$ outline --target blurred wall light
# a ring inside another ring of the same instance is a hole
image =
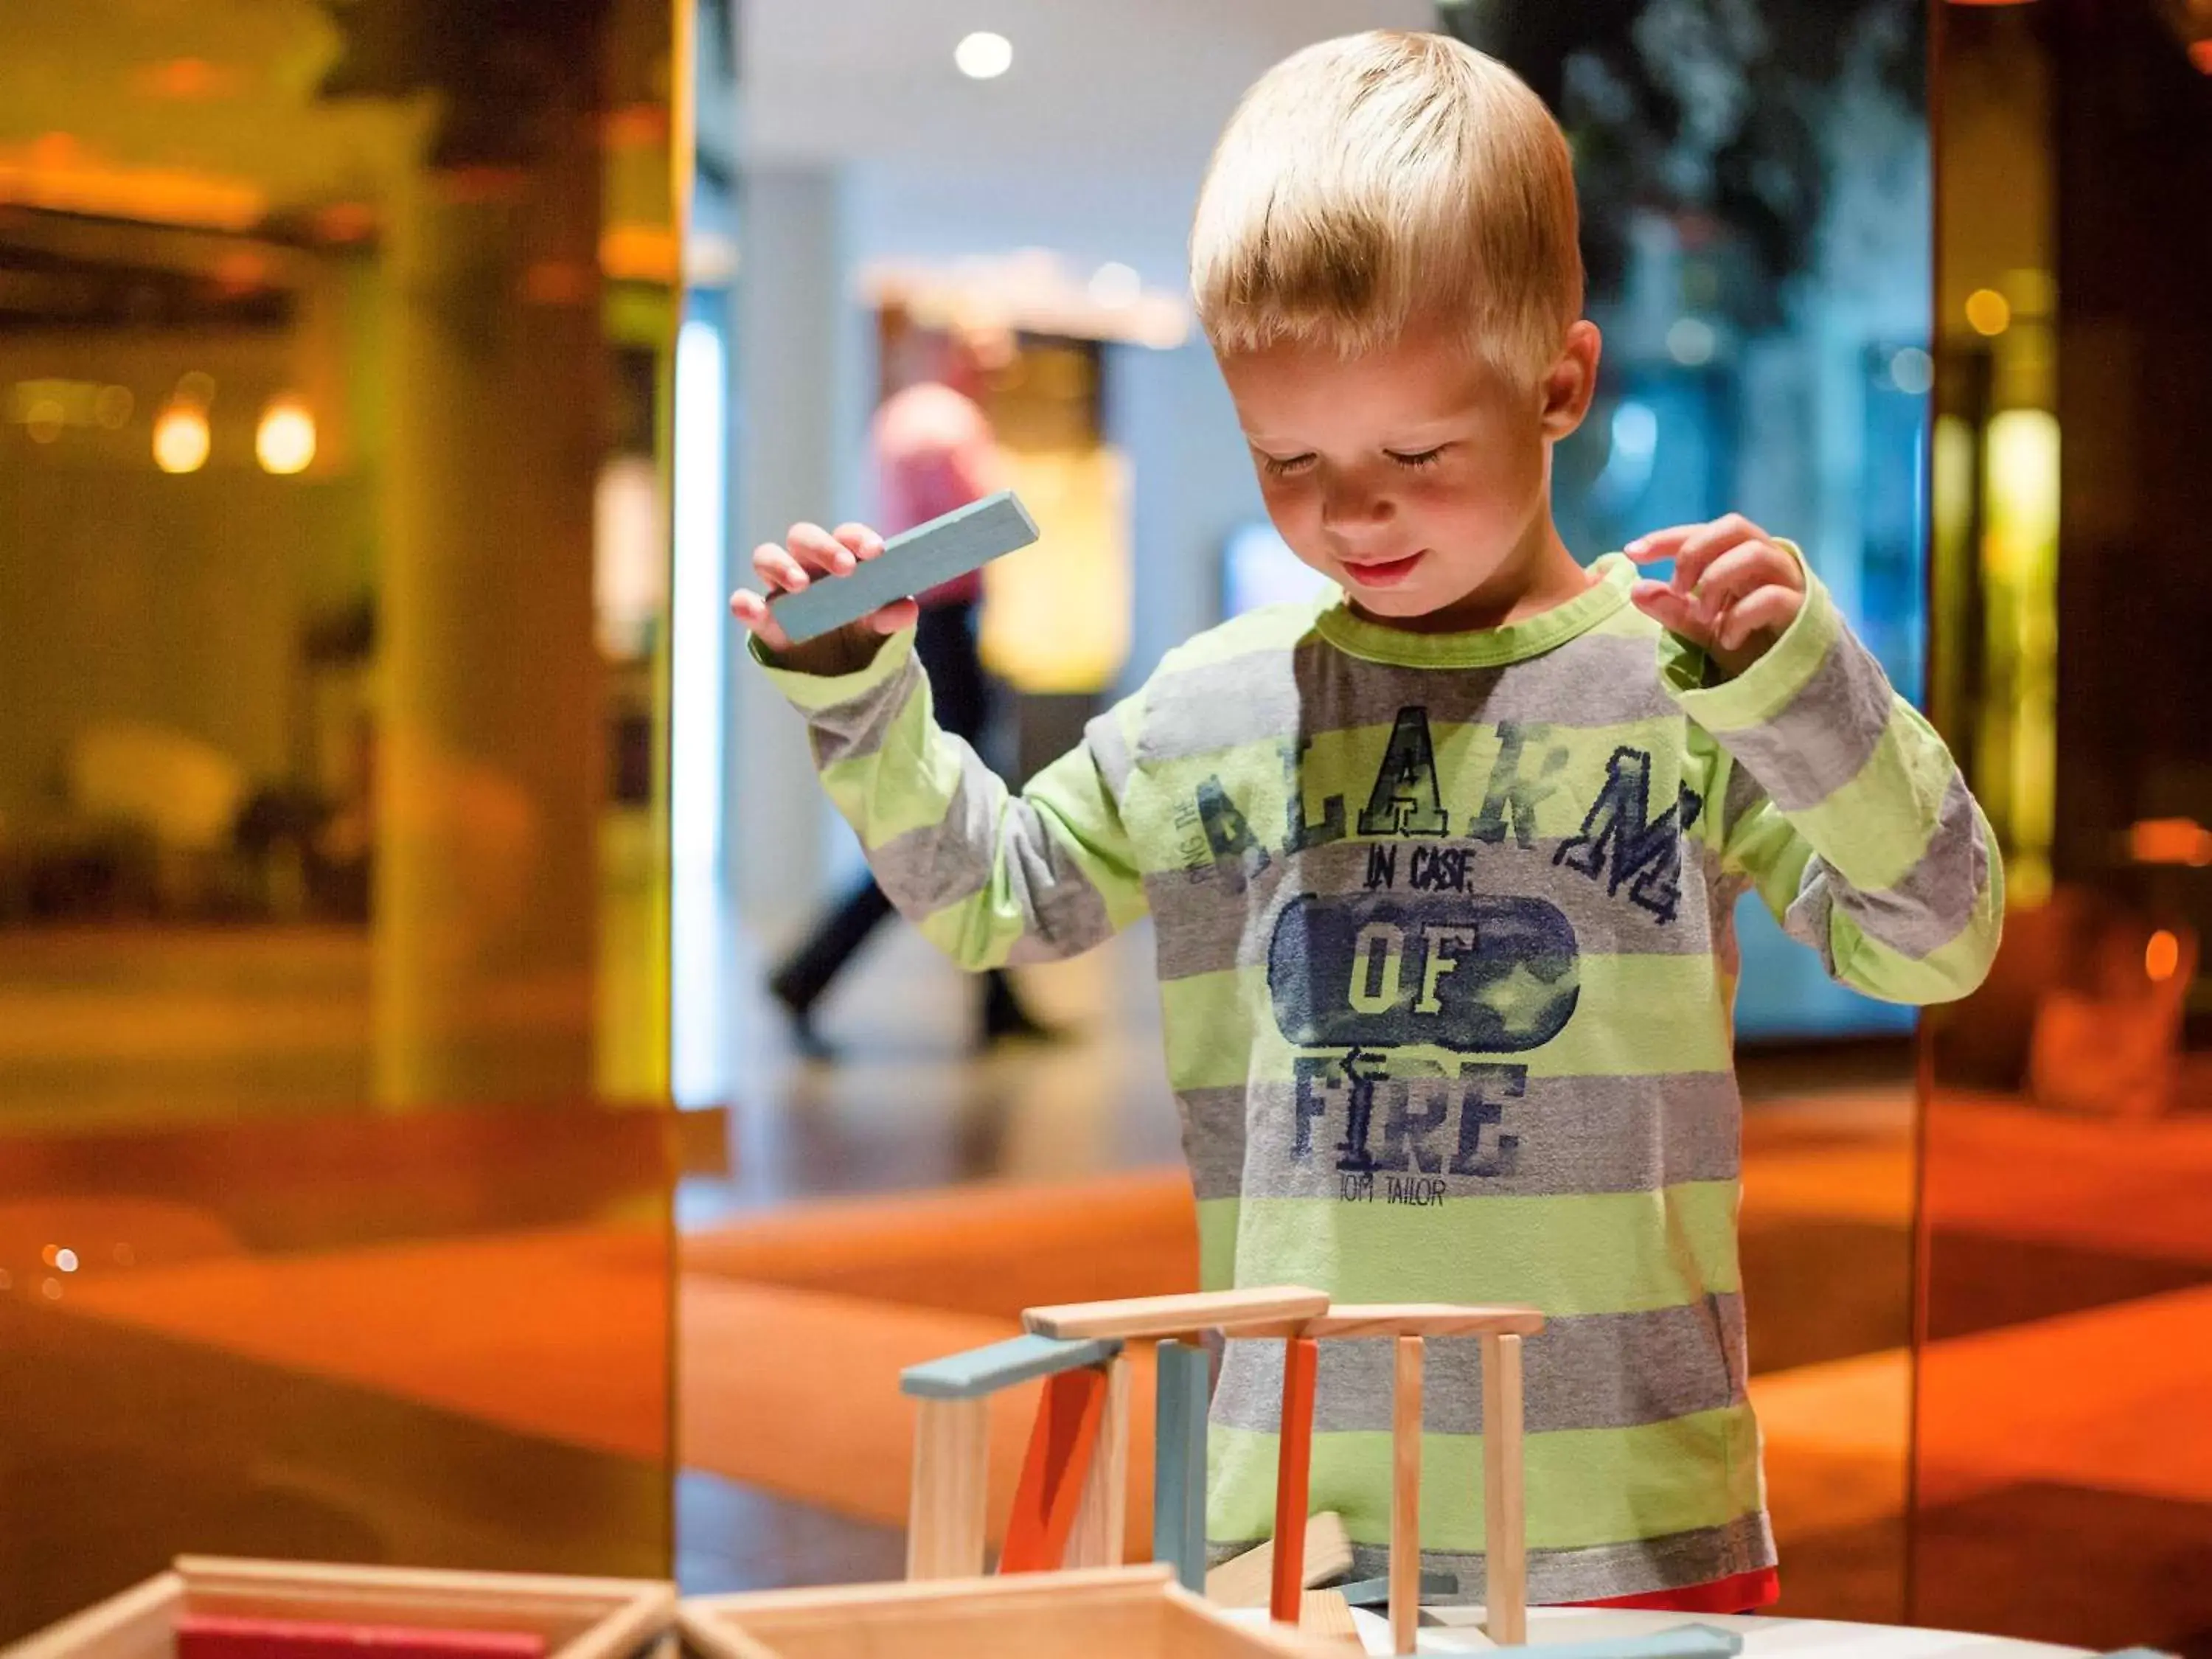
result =
[[[725,1015],[716,963],[721,910],[716,896],[722,883],[726,698],[728,694],[728,354],[723,332],[708,320],[691,319],[682,324],[678,338],[673,397],[677,442],[672,467],[672,532],[670,799],[671,832],[671,1089],[679,1108],[710,1105],[726,1096],[717,1041]]]
[[[286,396],[271,399],[263,412],[256,431],[256,456],[264,469],[273,475],[288,476],[303,472],[313,462],[317,448],[317,428],[313,415],[298,398]]]
[[[1899,390],[1911,395],[1924,395],[1933,388],[1936,366],[1930,354],[1918,348],[1905,348],[1893,354],[1888,365],[1891,380]]]
[[[2136,864],[2204,867],[2212,866],[2212,831],[2190,818],[2171,817],[2140,821],[2130,827],[2130,855]]]
[[[207,462],[211,445],[210,428],[205,409],[190,402],[173,402],[162,410],[154,422],[152,445],[155,463],[163,472],[179,475],[195,472]]]
[[[2154,982],[2163,982],[2172,978],[2179,969],[2180,960],[2180,945],[2179,938],[2172,932],[2161,929],[2152,935],[2146,947],[2145,968],[2148,977]]]
[[[1992,289],[1984,288],[1972,292],[1966,302],[1966,313],[1969,324],[1982,335],[1993,337],[2005,331],[2011,321],[2011,306],[2003,295]]]
[[[970,78],[981,80],[997,78],[1009,71],[1012,60],[1012,45],[1004,35],[987,31],[971,33],[962,39],[955,49],[955,64],[961,72]]]

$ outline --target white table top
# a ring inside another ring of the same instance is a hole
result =
[[[2077,1659],[2088,1650],[2002,1638],[1911,1628],[1776,1617],[1735,1617],[1663,1612],[1539,1607],[1528,1612],[1529,1646],[1534,1648],[1656,1632],[1692,1623],[1741,1633],[1745,1659],[1763,1656],[1820,1656],[1822,1659]],[[1426,1610],[1418,1644],[1420,1654],[1455,1654],[1498,1650],[1479,1627],[1483,1611],[1478,1607],[1451,1607]],[[1393,1652],[1387,1619],[1364,1609],[1352,1611],[1367,1654],[1387,1656]],[[1232,1615],[1265,1620],[1264,1608]]]

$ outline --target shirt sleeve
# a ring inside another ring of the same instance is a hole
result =
[[[908,632],[886,640],[867,667],[841,676],[814,676],[775,667],[753,644],[755,659],[807,720],[814,758],[828,794],[857,833],[882,890],[940,949],[967,969],[1066,957],[1094,947],[1145,913],[1145,890],[1121,809],[1131,769],[1137,698],[1092,719],[1079,745],[1013,793],[967,744],[936,725],[929,687]]]
[[[1672,635],[1662,637],[1662,675],[1672,697],[1723,751],[1713,785],[1718,809],[1708,817],[1725,872],[1751,884],[1789,933],[1819,950],[1832,977],[1872,997],[1910,1005],[1948,1001],[1968,994],[1984,980],[2001,938],[2004,878],[1992,830],[1945,744],[1921,714],[1893,690],[1878,662],[1849,629],[1826,589],[1808,571],[1807,599],[1793,624],[1770,651],[1737,678],[1709,686],[1706,653]]]

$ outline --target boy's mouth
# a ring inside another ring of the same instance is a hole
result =
[[[1362,587],[1383,588],[1397,585],[1410,576],[1425,555],[1425,550],[1395,560],[1362,563],[1345,563],[1344,568],[1352,581]]]

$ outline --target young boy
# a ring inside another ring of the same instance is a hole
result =
[[[1731,1058],[1734,901],[1749,888],[1848,985],[1901,1002],[1961,996],[1984,975],[2001,925],[2001,873],[1990,831],[1942,742],[1893,691],[1793,549],[1738,517],[1653,535],[1585,570],[1564,547],[1549,509],[1550,456],[1590,404],[1600,339],[1585,319],[1568,149],[1542,104],[1506,69],[1443,36],[1369,33],[1298,52],[1252,88],[1222,137],[1200,199],[1192,240],[1194,291],[1279,531],[1342,594],[1239,618],[1182,647],[1018,798],[933,725],[902,602],[842,636],[791,650],[757,593],[732,604],[811,728],[825,785],[859,830],[884,888],[938,944],[972,969],[1085,951],[1148,910],[1155,918],[1168,1056],[1197,1194],[1206,1286],[1303,1282],[1349,1302],[1528,1302],[1550,1318],[1526,1353],[1531,1598],[1741,1611],[1778,1594],[1746,1358],[1736,1241],[1740,1111]],[[1389,1524],[1390,1363],[1387,1343],[1323,1345],[1311,1498],[1346,1517],[1363,1574],[1382,1572]],[[1223,1551],[1269,1534],[1281,1345],[1231,1341],[1213,1402],[1207,1531]],[[1479,1356],[1473,1342],[1435,1346],[1427,1395],[1429,1566],[1480,1594]],[[763,588],[795,588],[880,550],[867,528],[800,526],[755,556]],[[1670,560],[1671,580],[1638,580],[1636,563]]]

